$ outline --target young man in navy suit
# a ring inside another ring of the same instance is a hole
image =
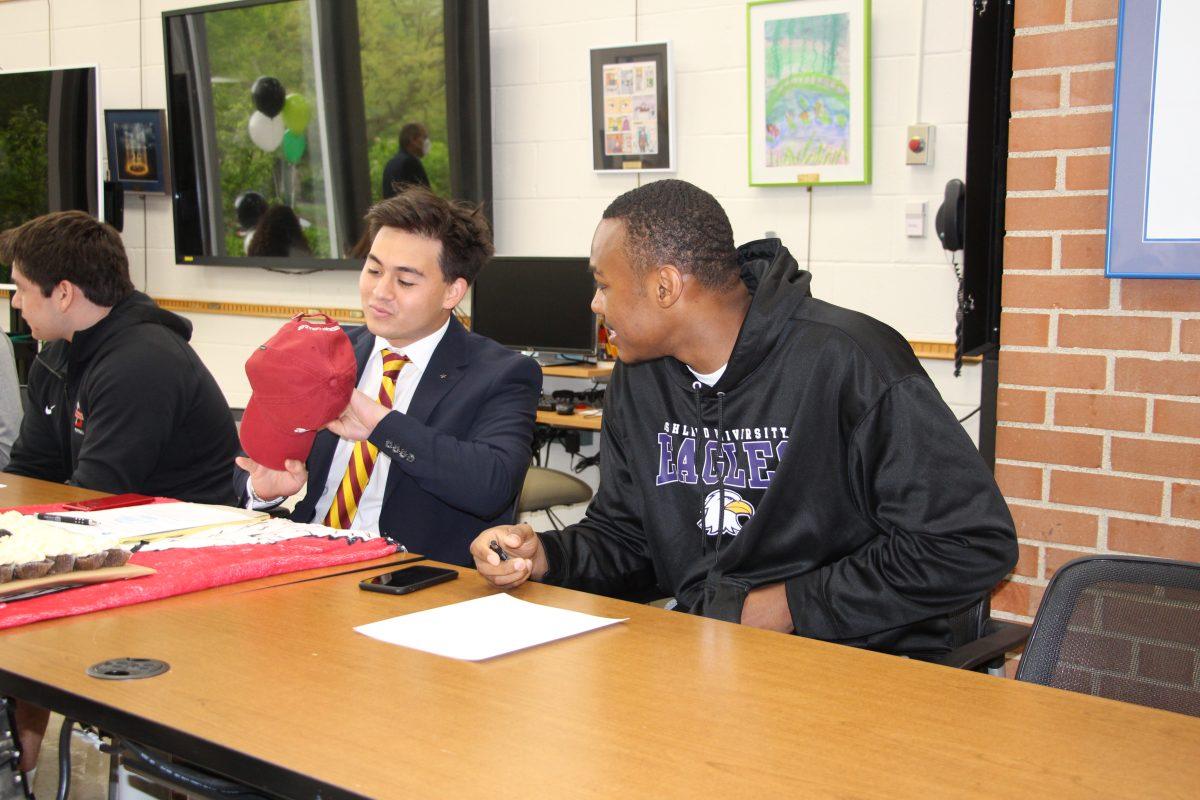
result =
[[[316,436],[306,461],[287,460],[283,471],[270,469],[245,456],[237,458],[235,485],[245,505],[268,509],[307,485],[307,493],[292,514],[292,520],[385,533],[420,554],[451,563],[470,566],[469,542],[483,529],[513,520],[517,498],[529,463],[542,374],[536,362],[466,330],[451,314],[493,252],[489,228],[481,209],[446,200],[419,186],[373,206],[367,217],[372,245],[358,282],[366,325],[348,332],[358,364],[358,385],[345,412]]]

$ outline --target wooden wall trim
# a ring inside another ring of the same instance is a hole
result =
[[[288,319],[299,313],[323,313],[340,322],[351,323],[361,323],[364,317],[360,308],[321,307],[188,299],[155,297],[155,302],[164,309],[183,314],[197,313],[281,319]],[[952,360],[954,355],[954,345],[950,342],[908,340],[916,355],[919,359]],[[7,299],[12,295],[9,290],[0,290],[0,297]],[[966,362],[975,363],[981,360],[978,356],[964,358]]]

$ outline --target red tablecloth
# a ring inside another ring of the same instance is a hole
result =
[[[156,575],[89,586],[0,606],[0,629],[51,619],[133,604],[268,576],[317,568],[335,566],[384,557],[396,551],[397,547],[386,540],[378,539],[347,544],[347,540],[305,537],[272,544],[242,545],[134,553],[129,563],[155,568]],[[59,510],[60,506],[31,506],[16,509],[24,513]]]

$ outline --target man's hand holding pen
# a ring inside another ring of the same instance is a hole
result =
[[[478,572],[495,587],[506,589],[516,588],[530,578],[537,580],[544,576],[548,567],[545,554],[539,538],[528,524],[493,527],[484,531],[473,541],[470,549]]]

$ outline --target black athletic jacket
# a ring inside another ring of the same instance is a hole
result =
[[[227,404],[211,374],[188,343],[192,326],[187,320],[163,310],[144,294],[135,291],[93,327],[76,333],[72,341],[58,340],[44,347],[31,368],[29,378],[30,407],[24,416],[7,472],[114,493],[135,492],[198,502],[227,504],[235,501],[227,476],[239,447],[235,427]]]
[[[584,520],[560,533],[540,534],[550,564],[545,582],[605,593],[632,592],[656,585],[693,613],[738,622],[748,590],[783,581],[797,635],[917,656],[943,652],[951,646],[946,615],[970,604],[991,588],[1015,565],[1018,550],[1011,516],[983,460],[899,333],[871,318],[812,298],[809,273],[802,271],[778,239],[752,242],[739,249],[742,277],[754,296],[725,372],[715,387],[705,387],[673,357],[616,368],[606,395],[599,490]],[[721,474],[722,455],[732,465]]]

